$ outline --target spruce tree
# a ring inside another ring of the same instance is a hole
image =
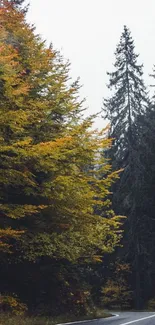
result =
[[[137,63],[138,56],[135,52],[134,42],[128,28],[125,26],[115,53],[116,59],[114,66],[115,68],[114,72],[108,73],[110,80],[108,86],[112,93],[110,97],[104,101],[104,115],[110,122],[109,136],[113,138],[113,144],[111,149],[106,153],[111,160],[113,167],[118,169],[122,168],[123,170],[117,183],[113,188],[113,206],[117,212],[128,217],[125,224],[124,249],[125,254],[132,263],[135,274],[135,298],[137,307],[140,307],[141,301],[142,271],[142,261],[144,257],[146,249],[145,245],[144,234],[146,235],[146,217],[143,210],[142,197],[144,197],[144,162],[142,159],[141,144],[143,131],[143,123],[147,109],[149,105],[149,99],[142,77],[143,75],[142,66]]]
[[[148,100],[145,86],[142,77],[143,73],[142,66],[137,63],[138,55],[134,51],[134,43],[129,30],[125,25],[121,37],[115,53],[116,60],[114,65],[115,69],[112,73],[107,73],[109,77],[109,82],[108,87],[112,93],[112,94],[109,98],[104,100],[104,117],[110,121],[110,128],[109,135],[114,139],[111,151],[112,164],[118,168],[123,168],[127,166],[129,157],[132,153],[136,132],[135,126],[137,117],[144,114],[145,111],[148,104]]]
[[[155,197],[154,195],[155,191],[155,167],[154,163],[155,159],[155,102],[155,93],[152,91],[152,97],[150,103],[149,108],[146,113],[141,122],[142,128],[140,145],[141,159],[143,162],[144,171],[143,174],[143,190],[144,194],[141,203],[142,208],[143,206],[143,214],[145,217],[145,221],[144,225],[145,229],[145,244],[147,248],[147,253],[146,260],[148,277],[147,282],[145,286],[145,293],[146,299],[150,299],[150,298],[154,297],[154,285],[155,281],[154,272],[155,259],[154,261],[155,251],[155,207],[154,203]],[[150,75],[152,78],[151,83],[151,87],[154,87],[155,71],[155,65],[151,74]]]

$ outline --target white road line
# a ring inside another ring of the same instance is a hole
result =
[[[125,323],[119,324],[122,325],[126,325],[133,324],[137,322],[144,321],[142,320],[147,320],[147,319],[155,317],[155,313],[154,315],[149,316],[139,319],[132,321],[130,321]]]
[[[116,316],[114,317],[119,317],[119,314],[113,314],[112,318],[113,317]],[[110,317],[109,316],[109,318],[110,318]]]

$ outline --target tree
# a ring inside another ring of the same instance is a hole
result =
[[[116,61],[114,65],[115,69],[114,72],[108,74],[110,78],[108,87],[112,92],[111,98],[105,99],[103,109],[105,118],[107,118],[110,122],[110,128],[109,135],[114,138],[113,145],[110,152],[110,156],[112,157],[112,163],[119,168],[125,168],[128,164],[129,158],[132,154],[136,132],[136,125],[137,117],[145,113],[149,101],[142,77],[143,74],[142,69],[142,65],[138,65],[137,60],[138,56],[134,52],[134,43],[129,30],[125,25],[124,30],[121,37],[120,42],[117,47],[115,53]]]
[[[14,6],[16,8],[20,7],[24,2],[26,0],[1,0],[0,6],[6,6],[7,5],[8,6],[10,4]]]
[[[124,238],[124,248],[125,252],[133,266],[136,275],[135,288],[135,298],[138,309],[141,304],[140,300],[142,295],[141,291],[142,281],[141,273],[143,262],[147,254],[145,242],[147,219],[142,201],[145,200],[144,181],[144,161],[141,159],[144,153],[142,153],[143,127],[147,109],[150,103],[142,77],[142,66],[137,63],[138,56],[134,51],[134,43],[128,28],[125,26],[119,43],[116,49],[116,61],[114,65],[115,69],[114,72],[108,74],[110,78],[109,87],[112,92],[112,96],[104,101],[104,116],[109,119],[110,125],[109,136],[113,138],[113,144],[107,154],[112,162],[113,168],[123,168],[120,179],[113,188],[114,195],[113,198],[113,208],[119,213],[128,217],[125,225],[126,230]]]
[[[1,216],[0,223],[2,238],[1,247],[4,253],[1,258],[3,281],[2,291],[17,292],[27,300],[21,288],[14,287],[14,275],[18,275],[19,283],[22,283],[22,288],[27,288],[27,283],[32,283],[43,291],[49,290],[49,282],[45,289],[43,284],[46,277],[43,268],[53,273],[53,265],[58,264],[58,271],[55,278],[62,268],[63,263],[72,263],[92,260],[96,255],[112,252],[121,239],[120,225],[121,219],[115,215],[111,208],[111,203],[108,197],[111,184],[118,178],[118,172],[111,172],[111,167],[104,157],[100,155],[101,148],[107,148],[112,140],[105,139],[104,132],[90,131],[92,124],[92,118],[82,119],[82,104],[78,98],[79,82],[69,83],[69,64],[65,62],[58,52],[54,51],[52,47],[47,48],[40,38],[34,34],[34,29],[25,22],[25,12],[11,5],[6,0],[0,10],[1,29],[0,34],[0,145],[0,176]],[[102,218],[99,213],[94,213],[94,207],[104,211]],[[9,262],[12,266],[12,271],[7,267]],[[104,180],[99,176],[104,172]],[[22,279],[26,271],[27,278]],[[37,282],[36,278],[42,279]],[[10,250],[12,254],[8,257]]]
[[[140,146],[141,160],[143,163],[143,197],[141,197],[141,205],[142,209],[141,218],[141,222],[144,228],[143,235],[143,239],[145,242],[145,246],[142,248],[145,252],[145,259],[143,263],[144,267],[143,271],[145,275],[143,282],[145,283],[144,290],[145,299],[146,301],[153,297],[154,297],[154,289],[153,291],[155,281],[154,270],[154,246],[155,248],[154,240],[155,236],[154,215],[155,211],[154,200],[154,194],[155,170],[154,166],[155,154],[154,146],[155,146],[154,138],[155,130],[155,111],[154,100],[155,98],[153,93],[150,105],[142,119],[141,124],[142,128],[141,133]],[[154,81],[155,75],[154,67],[151,76]],[[154,87],[154,85],[151,86]]]

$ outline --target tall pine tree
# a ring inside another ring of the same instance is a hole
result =
[[[112,93],[110,97],[104,101],[104,117],[110,121],[110,128],[109,135],[114,139],[110,154],[112,159],[113,166],[120,168],[125,168],[128,164],[128,160],[132,153],[136,132],[136,121],[138,116],[143,115],[148,105],[148,99],[142,76],[143,74],[142,69],[142,65],[138,65],[137,60],[138,56],[134,52],[134,43],[129,30],[125,25],[123,32],[115,53],[116,60],[114,65],[115,69],[112,73],[107,73],[109,77],[109,83],[108,87]]]
[[[112,162],[113,168],[123,168],[120,179],[113,188],[113,205],[116,211],[127,216],[127,220],[125,224],[124,251],[126,255],[132,262],[135,281],[135,296],[136,306],[139,308],[142,304],[141,296],[142,296],[142,276],[142,265],[144,265],[145,253],[146,249],[145,244],[144,233],[146,236],[146,219],[143,212],[142,201],[144,194],[144,163],[141,157],[141,144],[143,124],[149,103],[148,95],[142,77],[143,75],[142,66],[137,63],[138,56],[134,51],[134,42],[128,28],[125,26],[115,53],[116,60],[114,65],[115,69],[113,73],[108,73],[110,80],[108,86],[112,94],[109,98],[104,100],[104,115],[110,122],[109,136],[113,138],[113,143],[111,148],[107,153]]]

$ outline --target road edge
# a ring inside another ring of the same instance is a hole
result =
[[[101,318],[89,319],[91,320],[87,319],[89,320],[76,321],[63,323],[58,323],[55,325],[67,325],[76,324],[74,323],[79,324],[77,323],[81,324],[79,323],[91,322],[102,319],[107,319],[102,317]],[[120,317],[119,316],[118,314],[112,314],[112,316],[107,317],[108,319],[116,317]]]

